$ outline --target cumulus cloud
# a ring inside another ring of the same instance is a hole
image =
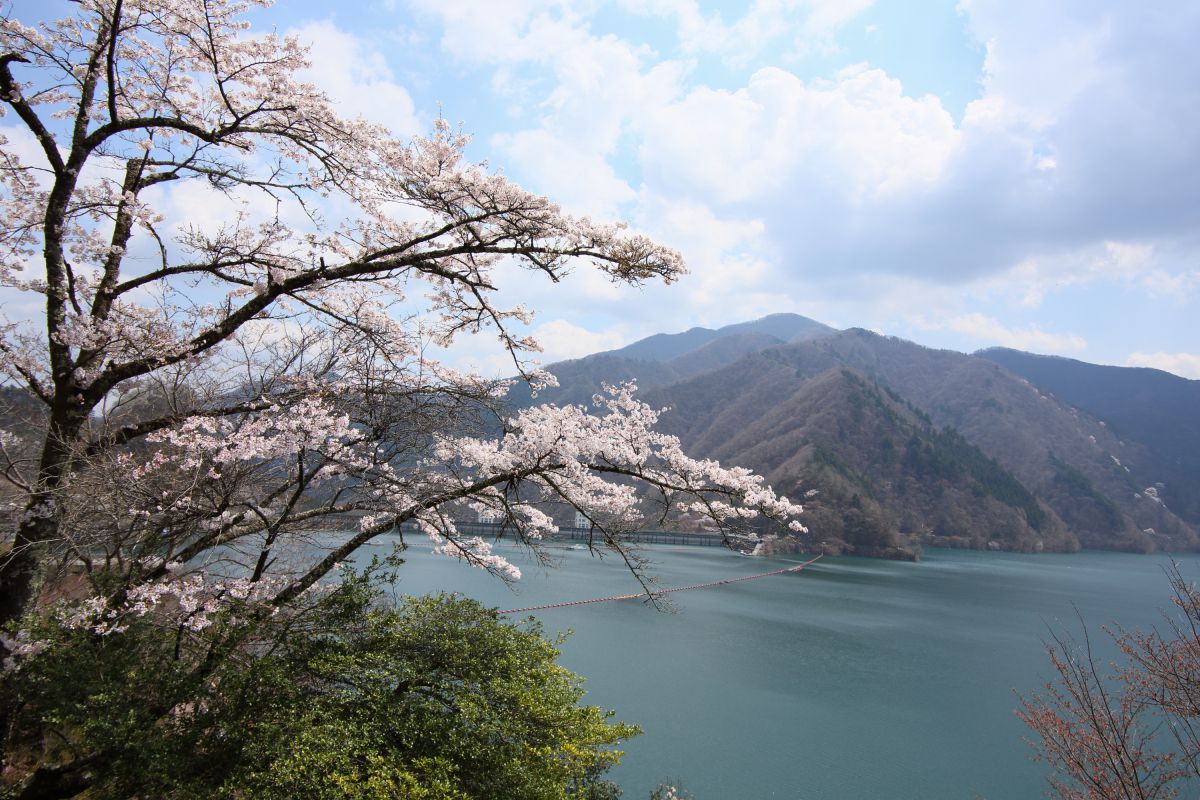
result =
[[[1128,4],[1047,5],[976,0],[963,5],[966,24],[987,49],[980,96],[956,123],[937,97],[912,97],[896,79],[877,68],[847,67],[830,81],[805,81],[783,68],[758,69],[740,89],[696,88],[653,114],[642,132],[642,171],[656,187],[690,193],[719,207],[733,205],[764,220],[770,237],[791,256],[778,274],[796,285],[847,272],[919,275],[930,281],[962,284],[1036,261],[1048,271],[1066,267],[1073,283],[1107,277],[1074,268],[1111,242],[1140,247],[1191,231],[1200,213],[1200,199],[1192,189],[1200,179],[1200,163],[1188,153],[1200,134],[1200,92],[1179,65],[1197,63],[1190,36],[1200,16],[1192,6],[1152,16]],[[1145,260],[1137,269],[1164,269]]]
[[[772,212],[788,194],[795,200],[784,207],[806,207],[805,197],[847,208],[937,180],[958,138],[951,118],[935,97],[906,98],[900,84],[880,70],[858,65],[842,69],[835,80],[808,84],[783,69],[771,67],[756,71],[746,87],[733,91],[697,88],[678,101],[654,111],[644,128],[641,156],[643,170],[665,184],[704,198],[716,205],[753,205]],[[803,229],[809,227],[802,218],[796,220]]]
[[[1200,380],[1200,354],[1186,353],[1168,353],[1162,352],[1146,353],[1136,352],[1130,354],[1126,361],[1127,366],[1144,367],[1149,367],[1166,371],[1189,379]]]
[[[770,292],[771,264],[762,254],[764,227],[760,220],[717,215],[708,204],[678,197],[645,193],[639,200],[642,221],[656,239],[685,250],[688,254],[690,273],[668,291],[673,295],[682,295],[685,302],[671,302],[666,296],[658,307],[660,313],[682,328],[690,327],[695,323],[687,317],[698,312],[706,318],[734,322],[782,309],[761,302],[758,294]]]
[[[993,293],[1004,294],[1017,298],[1017,305],[1028,308],[1040,306],[1047,295],[1069,287],[1099,281],[1124,285],[1129,288],[1140,288],[1153,295],[1161,295],[1167,287],[1182,289],[1187,285],[1186,276],[1174,274],[1155,266],[1162,263],[1172,263],[1174,259],[1168,248],[1151,243],[1102,241],[1071,249],[1054,250],[1029,256],[1011,266],[1008,270],[977,284]]]
[[[440,20],[443,27],[442,49],[463,62],[492,68],[491,87],[520,112],[523,127],[494,134],[489,140],[509,170],[521,174],[534,188],[547,193],[572,212],[605,217],[631,216],[628,205],[636,198],[637,188],[628,175],[618,173],[614,157],[645,113],[675,97],[688,65],[677,60],[659,58],[646,46],[611,35],[593,35],[571,3],[534,0],[511,3],[443,3],[415,0],[414,6]]]
[[[1200,289],[1200,270],[1186,270],[1175,272],[1162,269],[1150,269],[1139,276],[1141,284],[1150,295],[1159,298],[1169,298],[1178,302],[1185,302]]]
[[[339,28],[330,21],[312,22],[289,32],[311,46],[310,55],[311,66],[301,76],[324,90],[346,116],[360,116],[385,126],[396,136],[407,136],[420,132],[413,101],[407,90],[397,82],[383,54],[358,37]]]
[[[594,332],[563,319],[557,319],[545,322],[535,327],[532,334],[542,347],[542,355],[540,359],[543,363],[550,363],[577,358],[594,353],[620,348],[627,342],[620,331],[613,330]]]
[[[1150,300],[1193,296],[1197,285],[1200,161],[1191,153],[1200,137],[1200,85],[1189,78],[1200,66],[1192,35],[1200,26],[1200,6],[1178,0],[1153,12],[1116,0],[1049,5],[1031,0],[962,0],[958,21],[982,49],[978,96],[958,116],[937,97],[915,92],[877,63],[805,73],[803,60],[788,59],[779,43],[789,38],[794,53],[830,43],[859,22],[876,31],[867,0],[754,0],[737,16],[717,14],[693,0],[625,0],[617,7],[562,0],[411,2],[441,22],[443,53],[491,75],[491,88],[509,101],[514,122],[489,140],[511,172],[574,208],[605,216],[623,216],[681,249],[694,270],[671,295],[687,299],[664,309],[655,288],[625,307],[626,320],[635,308],[717,324],[728,314],[796,308],[801,298],[818,297],[847,324],[881,324],[855,315],[863,287],[901,286],[905,295],[880,299],[891,309],[872,318],[911,319],[914,310],[953,321],[936,329],[969,341],[1051,351],[1079,351],[1087,345],[1083,336],[1049,332],[1059,323],[1025,324],[1050,296],[1104,283]],[[669,27],[665,35],[639,37],[637,18]],[[999,301],[1023,317],[1014,325]]]
[[[833,36],[838,29],[857,17],[873,4],[873,0],[754,0],[744,14],[727,23],[719,11],[705,12],[695,0],[624,0],[622,6],[635,13],[665,17],[675,23],[678,40],[683,49],[690,52],[715,53],[737,63],[749,61],[774,41],[785,40],[794,54],[834,48]]]
[[[599,218],[611,219],[621,217],[621,207],[636,198],[637,192],[616,173],[602,151],[581,147],[579,143],[558,137],[543,128],[495,136],[492,142],[507,155],[509,164],[521,165],[523,173],[539,188],[572,213],[593,215]]]
[[[1016,349],[1047,353],[1077,352],[1086,349],[1087,343],[1083,337],[1071,334],[1060,334],[1044,331],[1035,325],[1019,328],[1006,326],[997,320],[980,313],[968,313],[955,316],[943,321],[931,321],[921,318],[914,321],[916,325],[927,330],[949,330],[988,345],[997,345]]]
[[[517,170],[572,211],[606,217],[626,216],[637,192],[630,175],[618,175],[613,156],[649,111],[667,102],[676,95],[686,66],[676,61],[645,64],[646,54],[642,49],[611,36],[597,37],[560,21],[546,21],[533,26],[526,36],[544,41],[531,49],[548,58],[554,80],[538,103],[532,126],[494,136],[491,143],[502,153],[508,168]]]
[[[458,0],[448,3],[438,0],[410,0],[410,6],[441,21],[443,32],[441,44],[443,50],[462,60],[487,62],[539,60],[543,57],[538,48],[543,39],[541,35],[530,36],[529,26],[551,21],[550,12],[555,12],[561,18],[575,19],[570,3],[562,0],[507,0],[501,3],[490,0]]]

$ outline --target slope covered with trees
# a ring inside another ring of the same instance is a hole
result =
[[[633,381],[643,390],[676,382],[733,363],[743,356],[786,343],[815,339],[835,333],[834,329],[797,314],[774,314],[755,321],[730,325],[716,330],[697,328],[678,334],[656,334],[617,350],[598,353],[578,359],[555,363],[551,367],[559,385],[540,390],[536,398],[541,402],[588,405],[602,385]],[[516,386],[510,396],[515,405],[531,404],[534,399],[526,388]]]
[[[1119,436],[1140,442],[1162,459],[1165,473],[1161,495],[1165,503],[1193,521],[1200,520],[1200,412],[1200,382],[1153,369],[1096,365],[1062,357],[1037,355],[1003,348],[995,348],[975,353],[980,357],[996,362],[1057,398],[1102,420]]]
[[[650,362],[640,362],[641,371],[652,376],[646,396],[652,405],[672,408],[663,421],[693,455],[714,457],[761,471],[792,493],[818,491],[808,503],[815,540],[859,552],[902,556],[922,543],[1027,550],[1069,550],[1081,546],[1133,550],[1192,549],[1200,545],[1200,518],[1193,504],[1168,493],[1165,486],[1185,486],[1178,464],[1128,426],[1122,429],[1082,407],[1070,404],[988,359],[925,347],[858,329],[756,349],[729,363],[710,362],[707,369],[685,377],[670,367],[688,356],[675,355],[656,372]],[[602,359],[567,364],[589,363],[593,386],[609,379]],[[1152,380],[1138,389],[1145,398],[1153,398],[1161,382]],[[1197,414],[1179,410],[1193,425]]]
[[[649,402],[670,404],[673,410],[663,421],[690,449],[733,463],[752,465],[795,496],[805,494],[806,521],[816,543],[829,550],[898,557],[918,553],[921,544],[1020,550],[1073,550],[1079,545],[1056,514],[1043,506],[1012,474],[951,429],[937,429],[925,414],[856,371],[836,366],[809,378],[777,359],[777,350],[730,368],[648,393]],[[730,396],[730,385],[739,387],[735,396]]]
[[[1086,546],[1137,550],[1191,549],[1197,546],[1197,519],[1184,517],[1158,497],[1158,487],[1172,472],[1171,466],[1138,440],[1117,435],[1105,421],[1060,400],[987,360],[954,352],[933,350],[893,338],[852,331],[829,341],[822,354],[856,366],[888,386],[929,415],[935,425],[953,427],[1003,465],[1061,516]],[[1069,491],[1072,482],[1060,465],[1067,464],[1092,488],[1087,492]],[[1110,504],[1120,512],[1111,514]]]

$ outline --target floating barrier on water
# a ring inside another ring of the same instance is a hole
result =
[[[818,555],[810,560],[794,566],[752,575],[704,583],[665,589],[651,593],[647,592],[556,603],[499,611],[498,614],[511,614],[558,608],[641,598],[646,598],[678,592],[715,587],[777,575],[798,572],[819,560],[822,556]]]

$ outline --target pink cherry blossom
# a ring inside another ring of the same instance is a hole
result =
[[[685,271],[681,256],[624,226],[577,217],[464,155],[470,137],[441,118],[427,136],[402,141],[362,119],[345,119],[318,89],[298,78],[308,54],[295,39],[250,31],[244,15],[258,0],[83,0],[61,21],[31,27],[12,17],[0,20],[0,106],[37,144],[37,156],[23,160],[8,142],[0,142],[0,282],[46,312],[36,321],[0,320],[0,375],[45,404],[46,426],[0,442],[0,467],[25,504],[11,556],[0,564],[0,626],[12,623],[64,574],[119,577],[120,590],[78,600],[62,620],[107,635],[143,615],[161,615],[195,632],[206,630],[230,603],[252,602],[285,609],[368,542],[412,522],[429,535],[438,551],[513,580],[520,573],[482,540],[459,533],[456,517],[485,510],[531,547],[556,530],[554,514],[570,508],[593,522],[597,544],[616,549],[637,569],[623,535],[646,522],[652,499],[665,514],[688,510],[728,526],[768,517],[785,524],[802,511],[747,470],[687,457],[676,439],[653,430],[660,413],[636,399],[633,385],[607,387],[596,397],[597,415],[575,406],[538,406],[513,413],[503,402],[511,382],[463,372],[428,357],[431,346],[452,347],[465,336],[498,336],[511,357],[511,373],[537,391],[555,380],[526,359],[539,345],[521,332],[533,313],[496,300],[502,264],[555,282],[572,268],[597,268],[616,282],[673,281]],[[171,219],[169,199],[186,188],[219,212],[213,221]]]

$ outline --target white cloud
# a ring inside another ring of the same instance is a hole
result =
[[[973,232],[985,271],[1001,269],[1027,258],[1047,258],[1062,250],[1084,250],[1112,242],[1136,242],[1139,248],[1189,233],[1200,205],[1193,189],[1200,175],[1191,144],[1200,134],[1200,91],[1189,76],[1198,66],[1193,36],[1200,22],[1200,7],[1188,2],[1170,3],[1149,14],[1142,6],[1109,0],[1078,4],[1048,4],[1031,0],[965,0],[960,4],[968,29],[987,46],[982,98],[968,105],[961,127],[965,147],[940,191],[944,202],[917,210],[924,217],[941,208],[948,223]]]
[[[727,23],[719,12],[705,12],[695,0],[625,0],[622,4],[629,11],[643,15],[664,17],[673,20],[681,48],[694,53],[715,53],[734,63],[744,63],[754,59],[773,42],[785,40],[795,53],[833,49],[835,32],[873,5],[873,0],[755,0],[743,15]]]
[[[1127,366],[1149,367],[1170,372],[1183,377],[1195,380],[1200,379],[1200,354],[1186,353],[1167,353],[1163,352],[1147,353],[1136,352],[1130,354],[1126,361]]]
[[[591,331],[562,319],[546,321],[533,329],[532,334],[542,347],[543,351],[539,360],[546,364],[569,359],[578,358],[595,353],[619,348],[626,343],[625,337],[619,330]]]
[[[570,3],[559,0],[506,0],[500,3],[493,0],[456,0],[448,3],[443,0],[410,0],[409,5],[420,11],[438,18],[443,23],[442,49],[458,58],[469,61],[521,61],[539,58],[538,42],[529,36],[529,27],[549,20],[549,13],[553,11],[560,16],[569,16]]]
[[[1189,270],[1175,273],[1160,269],[1154,269],[1144,272],[1140,277],[1140,282],[1143,288],[1152,296],[1158,298],[1168,298],[1178,302],[1185,301],[1200,289],[1200,270]]]
[[[983,343],[1037,352],[1050,353],[1076,352],[1087,348],[1087,342],[1083,337],[1071,334],[1058,334],[1044,331],[1035,325],[1019,328],[1010,327],[981,313],[968,313],[955,316],[944,321],[932,321],[922,318],[914,319],[916,325],[927,330],[949,330]]]
[[[412,1],[442,23],[442,51],[498,93],[520,123],[488,139],[511,174],[578,211],[625,218],[684,252],[694,271],[667,295],[654,286],[633,298],[577,276],[548,302],[626,321],[632,331],[646,318],[713,324],[766,311],[805,308],[853,323],[891,330],[917,313],[955,322],[938,326],[947,344],[975,341],[1046,351],[1079,351],[1088,345],[1083,336],[1050,331],[1058,324],[1103,341],[1095,321],[1113,310],[1029,325],[1047,296],[1088,286],[1137,292],[1142,301],[1196,295],[1200,165],[1191,152],[1200,136],[1200,89],[1189,77],[1200,65],[1192,41],[1200,23],[1200,5],[1178,2],[1154,14],[1118,0],[1048,5],[1032,0],[962,0],[958,21],[987,49],[979,91],[958,122],[937,96],[918,96],[879,66],[851,65],[822,79],[799,73],[813,61],[789,61],[780,54],[794,39],[797,50],[837,44],[837,33],[861,19],[868,2],[757,0],[724,17],[694,0],[624,0],[619,8],[586,0],[519,0],[509,3]],[[1018,323],[1004,315],[1003,302],[1024,310]],[[636,17],[653,23],[654,33],[641,38]]]
[[[1198,63],[1188,32],[1200,27],[1200,6],[1148,16],[1138,7],[1112,2],[1066,6],[974,0],[962,6],[968,26],[988,47],[981,98],[970,104],[958,125],[936,97],[912,97],[896,79],[877,68],[848,67],[828,82],[806,81],[779,67],[760,68],[739,88],[697,87],[653,113],[641,131],[642,174],[657,192],[679,192],[714,206],[735,204],[741,213],[764,220],[767,235],[790,259],[779,278],[798,287],[841,273],[905,274],[957,285],[1007,273],[1018,265],[1037,264],[1041,290],[1098,280],[1129,280],[1128,271],[1179,273],[1179,264],[1164,264],[1162,242],[1191,235],[1200,206],[1193,188],[1200,180],[1200,167],[1189,146],[1200,137],[1200,93],[1179,66]],[[1132,248],[1147,261],[1132,264],[1120,248]]]
[[[1034,129],[1046,128],[1054,123],[1076,102],[1114,77],[1106,64],[1104,51],[1113,34],[1114,16],[1100,12],[1101,3],[1082,14],[1074,14],[1064,7],[1025,0],[963,0],[959,5],[969,28],[986,47],[983,82],[985,90],[984,99],[967,107],[967,119],[981,122],[1020,122]]]
[[[811,37],[828,37],[840,28],[859,16],[874,4],[874,0],[808,0],[800,4],[809,11],[803,26],[803,32]]]
[[[636,191],[619,177],[601,152],[582,147],[578,143],[554,136],[543,128],[498,136],[492,141],[508,156],[509,164],[519,165],[530,184],[545,192],[570,213],[591,215],[604,219],[620,218],[620,207],[636,198]]]
[[[310,23],[288,32],[312,45],[309,55],[311,67],[301,73],[302,78],[315,84],[328,94],[340,114],[349,117],[362,116],[368,120],[386,126],[394,136],[403,137],[420,132],[421,127],[417,120],[413,102],[407,90],[397,83],[384,55],[360,38],[339,28],[330,21]]]
[[[501,153],[508,170],[521,174],[530,187],[548,194],[570,211],[605,217],[629,216],[624,206],[636,198],[633,176],[617,174],[613,156],[648,110],[669,102],[678,94],[687,63],[656,59],[648,48],[611,35],[593,35],[568,3],[528,2],[477,5],[473,3],[441,4],[417,0],[417,7],[440,18],[445,32],[441,43],[445,51],[467,64],[486,64],[494,70],[489,84],[511,104],[514,114],[527,121],[525,128],[494,134],[489,143]]]
[[[915,99],[904,95],[901,84],[880,70],[858,65],[840,71],[835,81],[809,84],[780,68],[764,68],[755,73],[744,88],[732,91],[697,88],[679,101],[653,111],[644,128],[641,153],[643,171],[669,186],[679,187],[716,204],[775,204],[781,192],[835,202],[841,209],[906,189],[919,189],[938,179],[958,140],[952,119],[934,96]]]
[[[1138,292],[1151,299],[1167,299],[1177,304],[1188,300],[1200,287],[1200,271],[1189,267],[1188,244],[1165,240],[1157,242],[1125,242],[1103,241],[1071,249],[1050,252],[1026,258],[1005,271],[977,281],[974,288],[979,296],[1008,296],[1017,305],[1027,308],[1035,308],[1041,305],[1047,296],[1077,286],[1090,284],[1117,285],[1124,291]]]
[[[752,318],[761,310],[761,303],[752,298],[756,290],[769,291],[771,265],[763,255],[764,227],[760,220],[739,218],[734,215],[717,215],[709,205],[680,198],[647,194],[640,198],[642,217],[649,233],[659,240],[680,249],[688,263],[689,273],[669,292],[687,297],[686,309],[706,315],[715,313],[731,322]],[[690,326],[686,319],[680,319],[685,328]],[[745,314],[730,318],[727,314]]]

